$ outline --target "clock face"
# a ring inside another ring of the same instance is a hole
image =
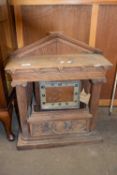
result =
[[[41,109],[47,110],[52,109],[64,109],[79,108],[80,90],[80,81],[73,81],[55,82],[47,82],[43,81],[45,82],[40,82],[40,95],[41,105]]]

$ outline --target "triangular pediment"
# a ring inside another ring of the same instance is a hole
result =
[[[101,53],[101,51],[97,49],[93,48],[89,46],[83,42],[76,40],[57,32],[52,32],[54,33],[51,33],[45,37],[29,45],[15,51],[11,56],[14,57],[34,56],[37,55],[46,55],[69,54],[87,53]]]

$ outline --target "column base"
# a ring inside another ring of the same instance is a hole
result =
[[[97,131],[92,131],[92,132],[85,134],[77,134],[67,135],[62,137],[62,136],[59,138],[37,139],[31,138],[28,140],[24,140],[21,133],[20,133],[18,138],[17,149],[20,150],[34,149],[41,148],[47,148],[56,147],[72,145],[80,144],[91,143],[98,143],[103,141],[102,137],[100,135]]]

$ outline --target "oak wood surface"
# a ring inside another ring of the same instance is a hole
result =
[[[87,44],[81,41],[74,39],[71,37],[65,35],[59,32],[49,32],[48,35],[35,42],[24,47],[16,50],[16,51],[11,54],[11,57],[20,57],[29,56],[46,55],[50,55],[57,54],[55,55],[64,54],[74,54],[78,53],[78,54],[83,52],[88,53],[102,53],[102,51],[96,48],[93,48],[91,47]]]
[[[106,107],[110,106],[111,102],[111,100],[105,99],[100,99],[99,104],[99,106],[105,106],[103,107],[107,106]],[[117,106],[117,100],[115,98],[113,105],[114,103],[114,106]]]
[[[92,117],[92,115],[87,112],[89,111],[81,110],[63,110],[65,111],[61,111],[37,112],[32,113],[28,120],[32,137],[36,137],[47,136],[55,136],[55,137],[61,134],[81,133],[84,133],[89,132],[89,128],[90,120]]]
[[[100,6],[98,20],[97,30],[96,39],[96,47],[100,48],[103,52],[105,57],[112,62],[113,66],[113,68],[107,74],[107,80],[108,80],[107,84],[103,85],[101,94],[101,98],[104,99],[110,99],[113,87],[115,74],[116,70],[117,58],[117,31],[116,33],[117,25],[117,5],[102,5],[104,6]],[[117,98],[117,95],[116,96]]]
[[[104,80],[106,80],[105,76],[105,72],[101,70],[102,71],[96,71],[92,70],[86,71],[81,70],[76,72],[76,68],[73,72],[73,70],[70,70],[66,72],[67,71],[62,71],[60,72],[56,71],[46,72],[40,73],[40,71],[32,72],[22,72],[22,74],[19,72],[18,72],[14,75],[12,75],[13,81],[12,80],[12,85],[14,88],[17,84],[18,85],[28,82],[32,82],[36,81],[34,82],[43,81],[64,81],[81,80],[90,80],[91,78],[94,79],[100,79],[104,82],[107,82]]]
[[[69,4],[73,4],[71,5],[75,4],[73,5],[80,4],[84,4],[99,3],[105,3],[103,4],[108,3],[117,3],[117,0],[34,0],[36,1],[30,0],[11,0],[11,2],[10,0],[11,4],[18,5],[53,5],[53,4],[57,5],[62,4],[67,4],[65,5]]]
[[[76,6],[64,6],[66,7],[59,5],[61,6],[22,6],[21,8],[22,20],[23,30],[23,34],[24,46],[32,43],[47,35],[49,33],[47,32],[59,31],[63,33],[64,34],[81,41],[88,43],[89,37],[90,24],[91,12],[91,5],[85,6],[86,5]],[[69,21],[68,19],[69,16]]]
[[[29,134],[29,131],[27,123],[28,111],[27,112],[28,107],[27,92],[26,86],[22,87],[24,86],[17,86],[16,89],[17,98],[19,113],[20,118],[20,122],[22,134],[24,138],[27,138]]]
[[[51,88],[53,87],[47,87],[46,90],[46,102],[49,103],[62,102],[62,101],[66,102],[73,101],[74,87],[70,86],[72,87],[68,86],[70,87],[65,86],[67,87],[57,87]]]
[[[112,67],[111,63],[104,59],[104,57],[100,54],[95,53],[95,49],[89,48],[87,54],[79,54],[79,56],[74,54],[75,50],[75,45],[71,50],[70,44],[65,46],[66,42],[58,42],[57,40],[49,42],[45,47],[34,49],[33,45],[20,50],[15,52],[11,57],[11,61],[7,65],[6,69],[12,76],[12,85],[16,87],[17,91],[18,103],[20,111],[20,115],[22,134],[19,139],[18,144],[20,148],[26,148],[50,146],[58,145],[62,145],[79,142],[87,142],[89,137],[84,135],[82,139],[78,138],[76,134],[71,138],[68,131],[67,137],[66,135],[64,121],[58,121],[61,119],[65,120],[68,118],[75,121],[78,116],[83,117],[79,110],[78,115],[74,111],[60,112],[34,113],[33,112],[32,117],[28,112],[28,105],[27,92],[33,93],[27,89],[27,82],[40,81],[51,81],[60,80],[60,81],[67,80],[65,81],[74,80],[91,80],[92,87],[91,92],[91,98],[89,108],[92,119],[89,120],[88,130],[94,130],[95,128],[96,113],[100,94],[101,86],[105,81],[105,74],[108,68]],[[20,14],[17,14],[17,17],[21,17],[21,25],[18,23],[19,27],[17,34],[20,33],[20,39],[21,43],[20,47],[27,45],[41,38],[47,34],[45,33],[51,32],[60,31],[72,37],[80,40],[86,42],[84,43],[89,43],[89,34],[91,43],[94,47],[96,40],[96,35],[99,31],[97,29],[100,10],[100,6],[93,4],[93,9],[91,5],[95,2],[93,1],[81,1],[87,3],[86,5],[74,6],[76,4],[82,2],[80,1],[62,1],[54,1],[54,6],[51,4],[53,1],[14,1],[15,7],[20,7]],[[49,125],[52,129],[52,125],[48,122],[53,118],[58,120],[54,123],[57,128],[60,135],[59,137],[60,138],[56,137],[51,140],[49,137],[41,140],[40,134],[40,129],[47,131]],[[40,55],[44,55],[46,56],[31,57],[31,52],[26,51],[32,49],[32,56],[34,52]],[[116,3],[116,1],[102,1],[95,1],[96,3]],[[85,127],[80,122],[78,129],[80,129],[80,135],[81,133],[82,127],[85,128],[87,124],[85,122]],[[59,4],[71,3],[74,5],[64,6]],[[49,123],[47,123],[40,125],[40,121],[45,120]],[[44,6],[40,3],[47,3],[52,5]],[[71,53],[71,55],[65,56],[64,55],[67,50],[67,53]],[[18,6],[17,2],[23,3],[22,6]],[[87,47],[85,44],[85,48],[81,47],[86,51]],[[88,132],[89,135],[93,133],[92,132]],[[77,51],[81,50],[78,47]],[[53,54],[59,54],[56,56]],[[95,140],[93,136],[92,140]],[[41,4],[43,6],[38,6]],[[15,14],[18,12],[16,10]],[[95,15],[93,19],[93,14]],[[41,41],[43,44],[43,39]],[[53,53],[50,55],[51,51]],[[37,137],[35,140],[35,135]],[[46,55],[49,53],[49,56]],[[32,3],[33,5],[29,4]]]
[[[91,23],[90,30],[89,45],[93,47],[95,47],[96,36],[97,28],[97,24],[99,9],[99,5],[98,4],[94,4],[92,7]]]
[[[53,69],[53,70],[57,69],[58,70],[63,70],[66,68],[84,68],[84,69],[88,67],[97,69],[102,67],[106,69],[110,68],[112,65],[109,61],[104,58],[103,55],[95,54],[78,54],[76,55],[53,55],[43,56],[27,57],[23,57],[19,59],[15,58],[11,58],[7,64],[5,70],[13,72],[17,70],[20,71],[25,70],[23,71],[30,70],[28,71],[35,69],[42,71],[46,70],[45,71]]]
[[[23,31],[22,20],[21,7],[19,6],[14,6],[15,19],[16,27],[17,42],[18,49],[19,48],[24,46],[23,35]]]
[[[18,29],[17,35],[23,42],[20,47],[27,45],[45,36],[48,32],[55,31],[59,31],[72,37],[80,40],[90,44],[90,45],[95,46],[103,50],[105,55],[112,63],[116,64],[114,60],[116,59],[116,51],[114,51],[112,46],[116,46],[116,36],[115,38],[116,30],[115,32],[116,26],[116,7],[117,1],[106,0],[92,1],[88,0],[84,1],[79,1],[81,3],[79,6],[78,1],[40,1],[41,0],[35,1],[20,1],[16,0],[14,4],[16,8],[20,8],[20,14],[16,11],[16,16],[21,16],[22,20],[17,20],[16,24]],[[114,79],[115,67],[113,67],[111,71],[110,70],[107,77],[108,83],[103,86],[101,96],[105,104],[108,104],[108,100],[111,96],[113,83]],[[73,52],[69,46],[61,45],[63,44],[58,45],[58,49],[60,53],[64,54]],[[53,53],[55,52],[54,44],[45,49],[40,49],[40,54],[45,54],[54,48]],[[110,48],[105,51],[106,43],[100,41],[102,40],[106,40],[106,35],[110,43],[115,40],[115,44],[112,43]],[[64,6],[60,3],[68,3],[69,5]],[[45,5],[42,5],[42,3],[49,3]],[[75,5],[70,5],[69,3],[73,3]],[[104,15],[106,15],[107,20],[106,21]],[[111,10],[112,12],[113,15],[111,15]],[[69,20],[67,19],[69,15]],[[74,52],[76,51],[74,48]],[[97,44],[98,41],[98,46]],[[105,90],[106,87],[106,92]],[[20,46],[20,42],[19,43]]]
[[[91,123],[90,129],[93,130],[96,128],[96,120],[97,114],[96,116],[98,105],[99,105],[100,91],[101,93],[102,81],[101,83],[99,82],[93,82],[92,85],[91,93],[92,91],[89,105],[89,110],[90,112],[93,116],[92,120],[91,118],[91,122],[90,125]]]
[[[40,121],[44,121],[53,120],[57,121],[72,120],[70,119],[74,120],[83,119],[88,119],[92,118],[92,115],[85,109],[86,110],[79,109],[75,109],[77,110],[67,110],[53,111],[37,112],[33,111],[32,114],[32,115],[33,116],[29,117],[28,122],[34,123]]]
[[[63,144],[64,145],[67,138],[66,135],[69,135],[69,140],[69,144],[78,142],[77,134],[83,135],[84,133],[85,143],[88,139],[85,138],[85,133],[89,134],[95,129],[95,125],[96,113],[98,105],[99,97],[102,83],[106,82],[105,81],[105,74],[108,69],[111,68],[112,64],[104,58],[104,56],[99,53],[92,52],[92,53],[65,55],[49,55],[37,56],[29,57],[29,56],[17,58],[16,53],[14,59],[12,55],[6,67],[6,71],[10,72],[13,80],[11,85],[16,86],[17,97],[19,109],[22,135],[22,139],[27,141],[23,147],[31,145],[33,148],[33,144],[37,146],[42,143],[37,143],[36,141],[43,140],[53,139],[50,145],[52,146],[55,142],[59,145]],[[85,113],[85,111],[75,110],[59,111],[47,112],[34,112],[31,110],[29,111],[30,104],[32,100],[28,100],[28,96],[32,97],[33,91],[30,90],[29,82],[42,81],[57,81],[61,81],[66,80],[66,81],[73,80],[91,80],[92,87],[91,92],[91,98],[89,107],[90,113]],[[72,138],[71,140],[71,134],[76,134],[76,141]],[[63,140],[62,144],[60,138],[64,138],[64,142]],[[44,142],[42,142],[43,146],[44,146]],[[21,145],[18,146],[21,148]],[[49,147],[49,141],[48,144]]]
[[[86,134],[86,135],[75,134],[74,136],[74,134],[58,137],[60,138],[51,138],[40,140],[39,139],[35,140],[32,139],[28,141],[23,139],[22,138],[22,134],[20,133],[18,137],[17,149],[20,150],[34,149],[41,148],[48,148],[64,146],[80,144],[93,143],[99,143],[103,141],[102,137],[97,133],[93,132],[95,133]]]
[[[7,0],[3,0],[1,1],[0,2],[0,122],[2,122],[4,126],[8,140],[11,141],[15,140],[14,139],[14,136],[12,132],[11,122],[12,116],[12,106],[13,108],[12,103],[13,97],[11,92],[14,92],[11,90],[12,91],[8,91],[8,90],[5,73],[4,68],[5,65],[8,59],[8,56],[11,51],[14,47],[14,45],[13,41],[14,41],[12,33],[11,24],[12,26],[12,20],[11,22],[9,7],[7,3]]]

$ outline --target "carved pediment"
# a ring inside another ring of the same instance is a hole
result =
[[[12,54],[13,57],[17,56],[18,57],[30,56],[41,55],[46,55],[69,54],[87,53],[101,53],[101,51],[97,49],[93,48],[82,42],[71,38],[62,34],[57,32],[52,32],[54,33],[51,33],[47,36],[29,45],[24,47],[24,48],[19,49]]]

